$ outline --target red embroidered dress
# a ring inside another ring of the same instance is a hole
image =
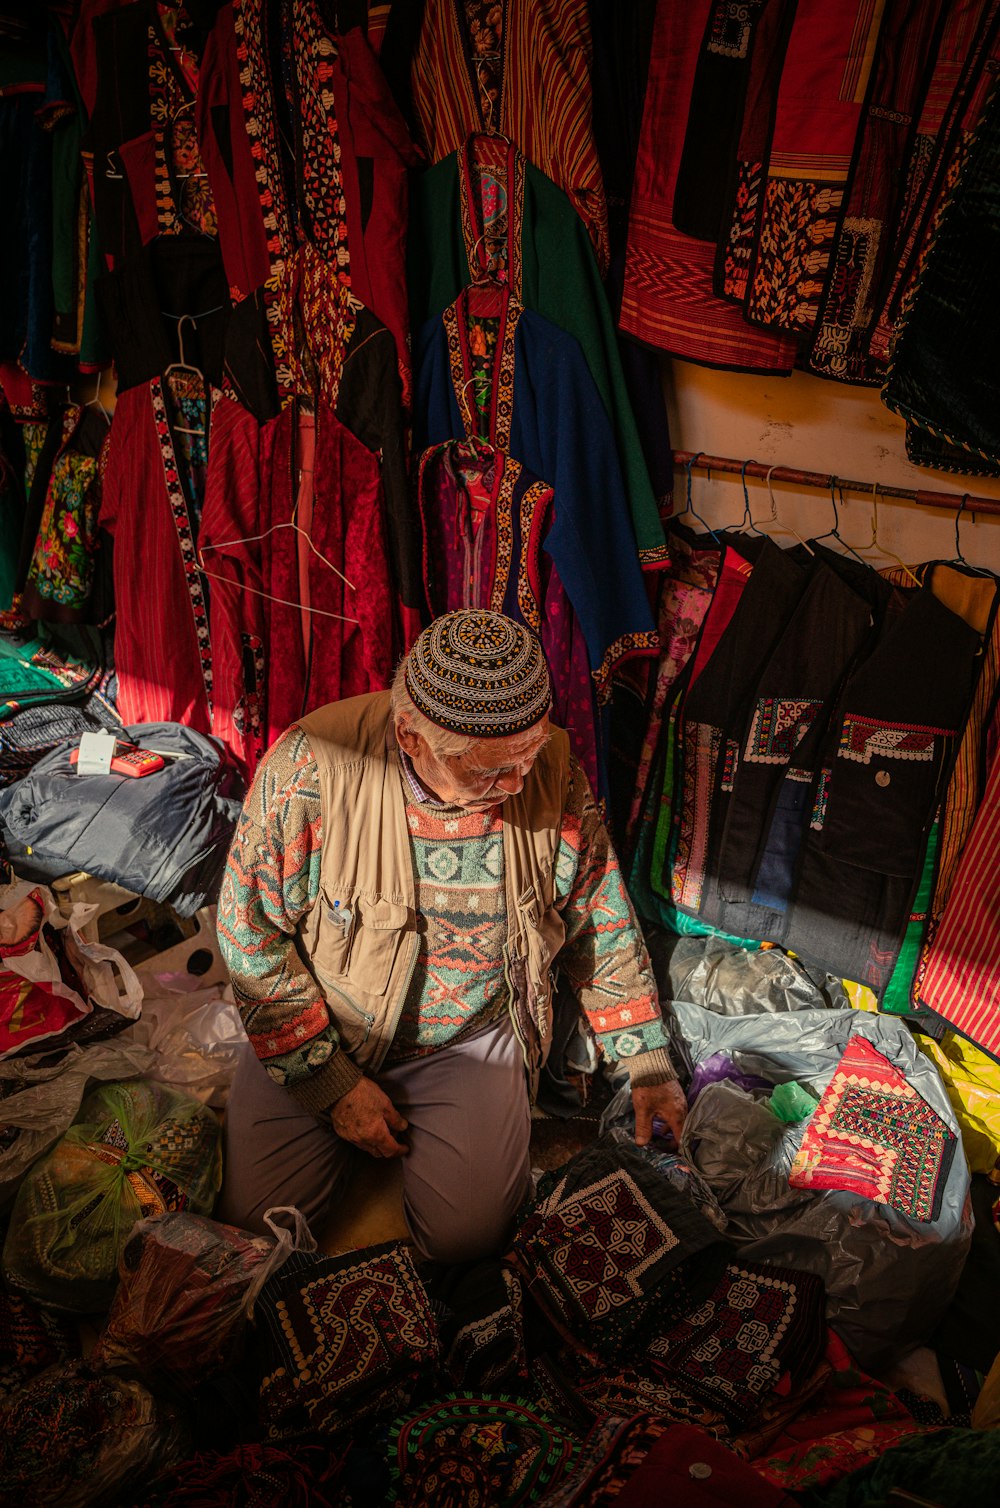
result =
[[[372,52],[359,29],[337,37],[325,25],[316,0],[290,0],[277,23],[278,0],[234,0],[221,8],[203,58],[197,110],[199,141],[218,209],[220,242],[233,305],[250,327],[262,312],[272,347],[276,389],[269,412],[257,404],[258,418],[267,418],[295,395],[291,355],[297,342],[288,305],[296,252],[304,242],[312,246],[329,267],[332,278],[369,308],[394,335],[405,404],[409,395],[408,329],[404,261],[407,208],[406,173],[418,157]],[[271,38],[276,30],[282,46],[272,49]]]
[[[713,0],[694,0],[685,7],[659,0],[631,205],[620,326],[622,332],[679,357],[722,368],[788,374],[795,363],[796,347],[792,340],[750,328],[739,310],[715,295],[713,284],[715,245],[680,233],[673,223],[674,192],[681,163],[699,52]]]
[[[424,545],[424,575],[431,616],[463,608],[482,608],[504,613],[520,621],[541,639],[552,682],[554,721],[569,733],[572,750],[583,766],[593,789],[599,782],[599,736],[585,635],[545,543],[553,522],[553,489],[533,477],[518,461],[480,440],[452,441],[425,451],[419,461],[418,494]],[[582,606],[592,619],[600,604],[584,602]]]
[[[211,539],[243,537],[257,533],[257,495],[252,472],[248,466],[208,482],[188,465],[171,394],[159,379],[120,394],[105,452],[101,523],[113,536],[116,605],[115,655],[119,685],[118,708],[124,722],[175,721],[221,738],[251,774],[262,749],[259,732],[260,685],[256,683],[262,634],[258,596],[200,574],[197,549]],[[210,441],[209,476],[226,428],[225,416],[209,415],[203,401],[201,410]],[[237,579],[260,588],[259,559],[249,550],[243,553]],[[182,412],[184,426],[192,423],[190,404]]]

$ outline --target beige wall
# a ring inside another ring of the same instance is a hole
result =
[[[673,449],[748,459],[896,485],[960,494],[967,491],[1000,500],[1000,480],[956,476],[911,465],[906,459],[903,421],[883,406],[876,390],[833,383],[797,372],[783,379],[715,371],[677,360],[665,363],[665,385]],[[908,563],[954,556],[954,515],[909,504],[879,501],[879,542]],[[739,475],[707,476],[695,469],[692,476],[693,505],[711,525],[738,523],[743,511],[743,494]],[[803,535],[825,531],[834,521],[828,493],[779,485],[775,490],[778,514]],[[970,564],[987,565],[1000,572],[1000,517],[981,517],[974,522],[966,511],[961,520],[961,551]],[[871,493],[846,493],[840,521],[841,536],[854,546],[869,543],[871,536]],[[748,479],[753,519],[757,522],[770,511],[764,480]],[[683,471],[676,476],[676,506],[683,509],[686,483]],[[887,557],[872,551],[871,559],[884,563]]]

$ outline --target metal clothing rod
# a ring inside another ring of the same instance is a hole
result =
[[[773,484],[779,482],[817,488],[828,492],[835,486],[845,492],[872,493],[874,483],[759,462],[709,455],[703,452],[673,451],[675,466],[686,467],[690,462],[697,470],[714,471],[770,479]],[[955,511],[963,507],[966,515],[983,515],[1000,517],[1000,500],[966,494],[933,492],[889,485],[877,482],[878,499],[895,499],[912,502],[920,506]]]

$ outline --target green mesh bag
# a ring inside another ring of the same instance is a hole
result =
[[[76,1120],[55,1147],[28,1171],[17,1194],[3,1253],[4,1272],[12,1284],[52,1307],[92,1315],[108,1308],[116,1287],[118,1258],[134,1224],[141,1218],[179,1209],[209,1215],[221,1181],[221,1134],[216,1114],[190,1096],[152,1081],[136,1080],[99,1086],[84,1100]]]

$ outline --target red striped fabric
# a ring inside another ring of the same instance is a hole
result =
[[[499,131],[511,139],[527,159],[563,189],[586,224],[603,274],[608,264],[607,206],[592,125],[592,40],[586,0],[508,0],[503,9],[502,68]],[[412,65],[413,99],[425,151],[433,164],[458,149],[469,134],[486,129],[459,10],[463,0],[427,0],[422,30]]]
[[[922,1001],[983,1050],[1000,1059],[1000,758],[994,760],[981,806],[958,868],[951,895],[929,956],[921,990]]]

